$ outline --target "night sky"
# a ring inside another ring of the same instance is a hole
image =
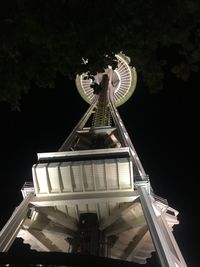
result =
[[[198,223],[197,214],[199,209],[198,195],[199,191],[198,178],[199,180],[198,147],[199,137],[197,131],[199,119],[199,102],[197,96],[200,82],[198,73],[192,76],[188,82],[179,81],[172,75],[167,72],[163,90],[155,94],[150,94],[144,85],[139,73],[136,89],[130,100],[118,109],[146,172],[149,176],[155,194],[167,199],[170,206],[180,211],[178,217],[180,224],[174,227],[174,235],[185,259],[189,267],[197,267],[198,249]],[[30,92],[22,97],[21,111],[11,111],[9,105],[5,103],[0,103],[1,125],[1,133],[0,146],[1,150],[0,159],[1,180],[0,227],[2,228],[15,208],[22,201],[21,189],[25,181],[32,181],[31,172],[31,167],[37,160],[37,153],[57,151],[88,107],[77,91],[74,82],[61,77],[56,80],[56,89],[46,89],[33,87]],[[19,250],[23,251],[23,246]]]

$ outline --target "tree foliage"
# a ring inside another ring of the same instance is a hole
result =
[[[117,0],[113,1],[89,0],[10,0],[1,2],[0,7],[0,100],[10,102],[14,108],[18,106],[22,92],[27,92],[33,83],[41,87],[54,87],[55,77],[59,74],[75,79],[76,74],[89,71],[93,74],[104,69],[108,64],[114,66],[116,53],[123,52],[131,58],[131,62],[142,75],[150,91],[156,91],[162,88],[162,82],[166,68],[171,70],[178,78],[187,79],[192,71],[198,71],[200,56],[200,0],[170,0],[166,1],[142,0]],[[87,64],[83,63],[87,60]]]

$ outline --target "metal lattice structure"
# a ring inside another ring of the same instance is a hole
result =
[[[39,153],[37,163],[33,165],[32,171],[33,177],[33,184],[25,184],[22,190],[24,200],[16,209],[8,222],[0,233],[0,251],[8,251],[14,239],[19,236],[35,251],[53,251],[80,254],[94,255],[133,262],[141,264],[145,264],[155,250],[157,253],[162,267],[182,267],[187,266],[172,233],[173,226],[179,223],[177,219],[178,211],[168,206],[167,202],[153,193],[148,176],[144,170],[130,138],[116,107],[126,102],[133,92],[136,85],[136,70],[128,66],[129,60],[122,54],[116,56],[119,66],[114,70],[109,67],[102,73],[97,74],[93,80],[85,79],[87,73],[77,77],[76,84],[80,94],[90,105],[86,112],[57,152],[47,153]],[[91,126],[86,126],[91,116],[93,117]],[[98,90],[94,90],[92,84],[96,86]]]

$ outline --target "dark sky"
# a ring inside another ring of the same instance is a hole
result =
[[[193,75],[189,82],[180,82],[167,72],[163,90],[156,94],[149,94],[139,75],[136,90],[130,100],[118,109],[120,113],[145,170],[149,175],[155,194],[167,199],[170,206],[180,211],[178,217],[180,224],[174,227],[174,234],[185,259],[189,267],[197,267],[198,249],[198,221],[197,217],[199,188],[198,183],[199,176],[198,149],[199,137],[197,131],[199,119],[199,101],[197,95],[200,83],[198,74]],[[9,105],[4,103],[0,104],[1,123],[0,156],[1,195],[0,208],[0,228],[4,225],[15,208],[22,199],[20,190],[25,181],[31,181],[31,167],[37,161],[37,152],[57,151],[61,145],[88,107],[87,103],[82,100],[77,91],[74,82],[63,78],[58,78],[55,89],[49,89],[33,88],[30,93],[22,98],[21,112],[10,110]]]

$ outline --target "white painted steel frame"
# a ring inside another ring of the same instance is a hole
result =
[[[187,266],[183,258],[179,249],[177,250],[178,246],[174,238],[172,240],[171,235],[167,236],[165,234],[166,228],[168,229],[168,225],[164,225],[165,227],[165,228],[160,224],[157,216],[156,215],[152,205],[152,201],[148,194],[146,190],[146,188],[141,186],[137,189],[139,193],[140,197],[141,204],[143,209],[144,215],[146,219],[156,250],[162,267],[185,267]],[[170,248],[169,243],[170,243],[172,242],[176,249],[175,250],[173,245],[173,252]]]
[[[62,196],[38,196],[40,197],[34,196],[31,200],[31,204],[38,206],[44,207],[49,206],[69,205],[74,206],[80,204],[78,203],[84,204],[93,203],[110,202],[108,201],[119,202],[129,202],[134,201],[137,197],[138,199],[138,195],[137,191],[125,191],[123,192],[112,192],[92,193],[84,193],[70,194]]]
[[[92,154],[92,156],[96,156],[103,155],[106,157],[108,154],[108,156],[111,154],[115,156],[120,153],[121,154],[125,154],[129,155],[130,154],[130,150],[129,147],[122,147],[118,148],[114,148],[98,149],[89,150],[71,151],[53,152],[42,153],[38,153],[37,155],[39,160],[49,159],[50,162],[52,159],[56,159],[59,161],[60,158],[64,158],[67,159],[70,157],[75,157],[79,156],[80,157],[84,157]]]
[[[120,158],[92,160],[86,160],[71,162],[71,161],[60,163],[58,159],[53,163],[41,163],[33,165],[32,169],[32,173],[34,184],[35,191],[36,195],[44,196],[49,195],[59,195],[76,194],[79,192],[106,192],[110,191],[114,192],[132,190],[134,189],[133,178],[133,169],[132,162],[128,156],[124,158]]]
[[[76,205],[81,202],[82,203],[99,202],[97,203],[109,201],[129,202],[109,218],[101,221],[100,229],[104,229],[111,225],[115,220],[119,218],[121,213],[127,212],[138,198],[139,197],[146,221],[154,244],[162,267],[185,267],[187,266],[183,258],[176,242],[168,226],[163,214],[161,213],[160,217],[155,214],[152,199],[147,191],[146,186],[138,186],[136,191],[107,193],[85,194],[80,194],[64,196],[35,197],[31,192],[21,203],[17,208],[0,233],[0,251],[4,252],[8,250],[12,244],[23,222],[27,215],[29,203],[37,207],[46,207],[60,205]],[[58,215],[54,212],[49,212],[45,210],[44,211],[58,220]],[[129,253],[123,255],[124,259],[129,256],[130,250]],[[146,234],[146,228],[145,228],[141,235]],[[72,225],[75,230],[76,227],[74,222]],[[138,245],[136,241],[132,246]],[[162,221],[162,223],[159,222],[159,217]]]
[[[148,227],[162,267],[185,267],[187,266],[183,258],[176,242],[168,226],[164,216],[160,210],[160,215],[156,216],[152,200],[149,194],[149,189],[148,182],[146,185],[142,185],[142,181],[147,182],[147,176],[144,170],[122,121],[116,108],[112,101],[113,97],[110,93],[108,96],[109,102],[109,106],[115,124],[118,129],[125,146],[130,148],[132,156],[133,168],[136,167],[134,171],[138,171],[141,183],[137,182],[136,190],[117,192],[107,192],[105,191],[101,193],[97,192],[87,193],[89,192],[52,196],[51,194],[47,196],[34,196],[33,193],[28,194],[18,207],[16,209],[0,233],[0,251],[7,251],[16,237],[19,230],[23,222],[27,215],[29,203],[37,207],[41,207],[65,205],[70,205],[74,206],[80,203],[84,204],[93,203],[108,202],[112,201],[119,202],[134,202],[139,196],[141,204]],[[90,107],[61,147],[58,151],[68,150],[75,137],[77,131],[83,127],[92,113],[96,103],[95,101]],[[100,228],[104,229],[109,225],[117,218],[119,217],[123,210],[119,211],[107,220],[106,219],[100,224]],[[129,248],[130,251],[122,256],[127,259],[132,247],[137,245],[138,239]],[[60,219],[53,211],[50,215],[56,220]],[[147,229],[145,228],[141,230],[141,237],[145,234]],[[109,82],[110,90],[112,85]],[[71,225],[75,228],[75,223]],[[129,204],[127,204],[127,209],[129,208]]]
[[[23,222],[26,217],[28,210],[28,206],[33,196],[33,192],[26,196],[26,197],[21,203],[15,210],[3,228],[0,233],[0,252],[4,252],[8,251],[13,242],[14,241]]]
[[[70,144],[73,142],[76,135],[76,132],[84,127],[84,126],[88,120],[92,113],[94,108],[96,105],[98,98],[94,98],[94,100],[93,102],[83,116],[75,127],[71,133],[60,148],[59,149],[58,151],[66,151],[70,149]]]

